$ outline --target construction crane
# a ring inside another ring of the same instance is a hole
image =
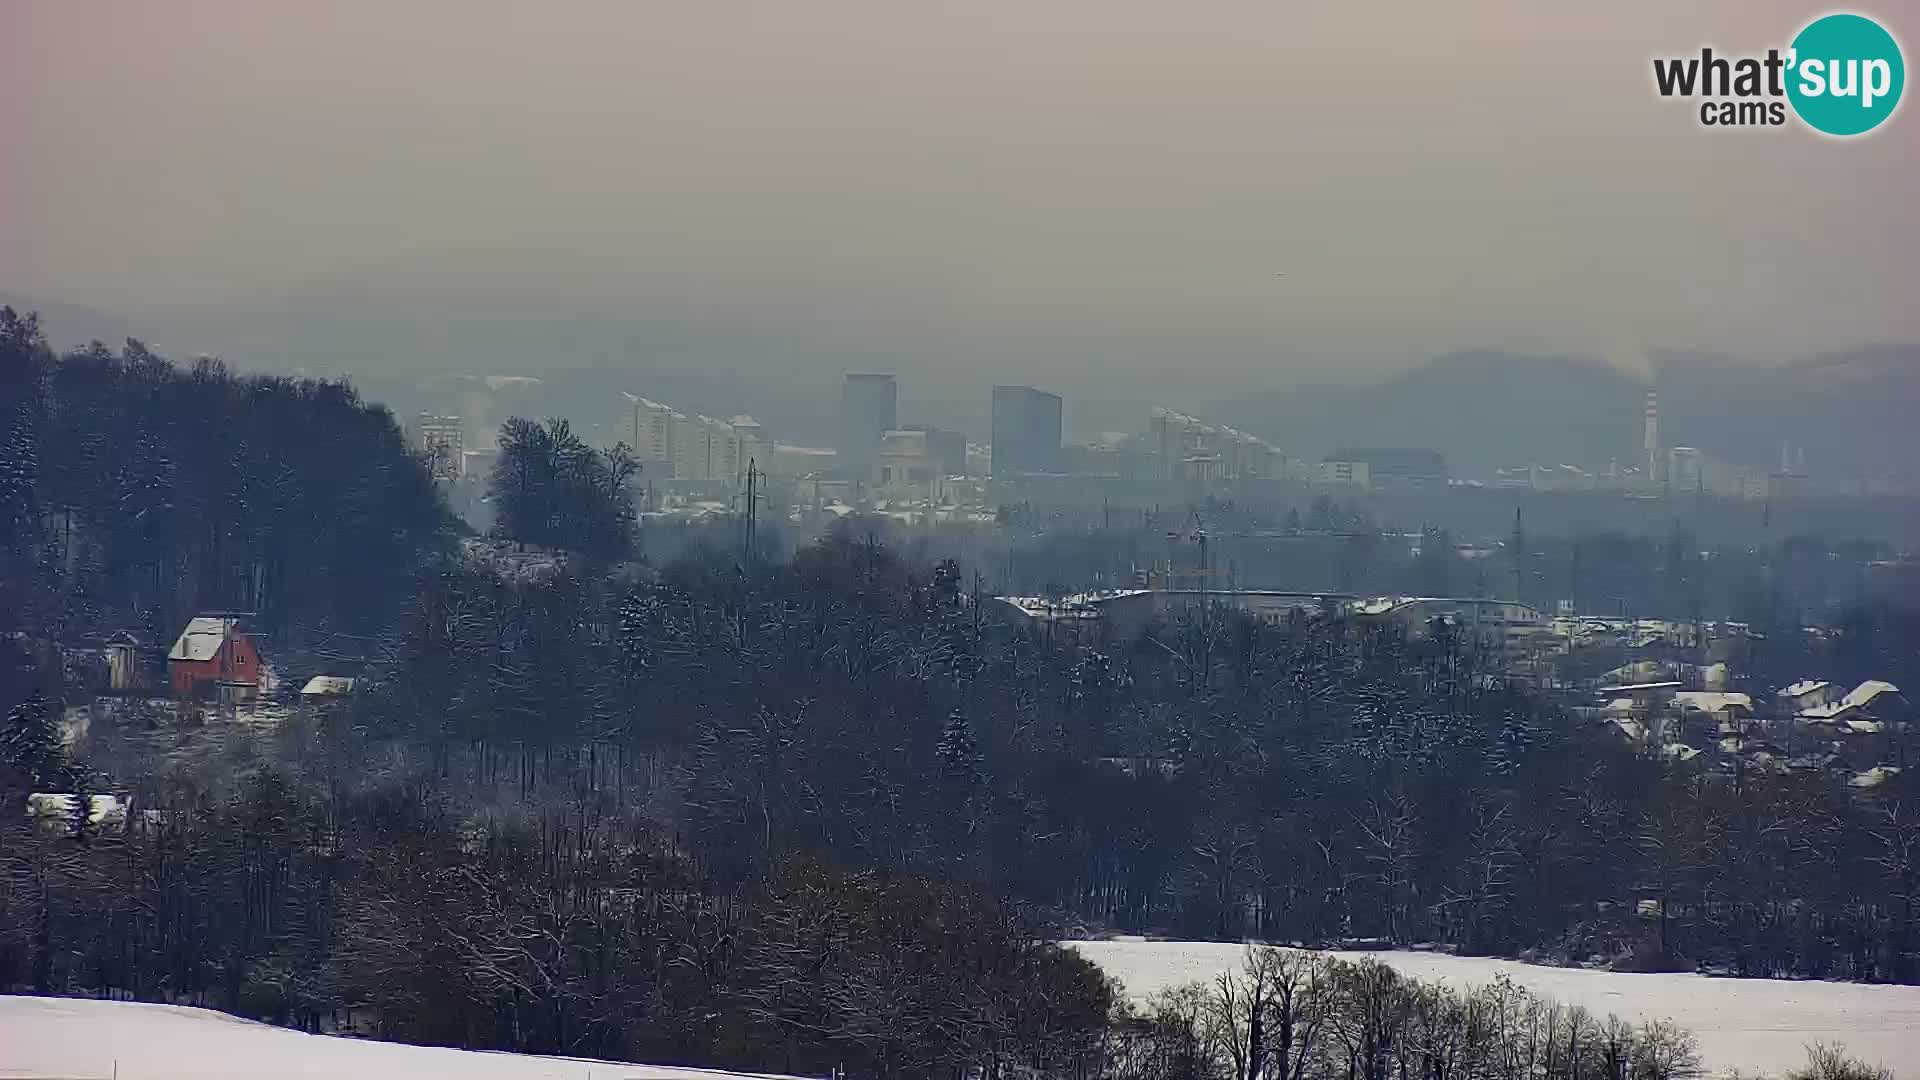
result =
[[[1203,593],[1210,591],[1212,579],[1217,576],[1230,576],[1233,570],[1215,568],[1212,564],[1211,538],[1198,510],[1190,512],[1189,522],[1184,528],[1171,530],[1166,533],[1169,552],[1160,577],[1162,590],[1173,590],[1179,577],[1196,579],[1198,589]],[[1197,548],[1197,568],[1176,570],[1177,554],[1180,549],[1189,545]]]

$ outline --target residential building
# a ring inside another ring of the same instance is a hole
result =
[[[413,432],[416,449],[426,460],[430,472],[436,479],[455,480],[463,476],[464,458],[464,444],[462,432],[462,419],[457,416],[437,415],[423,411],[415,419]]]
[[[1694,447],[1676,446],[1667,451],[1667,482],[1671,489],[1677,492],[1692,492],[1704,488],[1703,458],[1700,451]]]
[[[1803,680],[1778,691],[1776,696],[1782,707],[1792,714],[1798,714],[1829,705],[1841,696],[1839,689],[1826,680]]]
[[[168,655],[170,686],[177,696],[190,696],[211,687],[226,686],[258,689],[261,671],[260,658],[249,636],[238,629],[236,617],[207,615],[192,619],[176,640]]]
[[[1445,457],[1437,451],[1411,448],[1350,448],[1340,450],[1324,459],[1329,462],[1365,464],[1368,478],[1367,486],[1377,490],[1415,490],[1447,487],[1449,475]]]
[[[110,636],[105,642],[104,651],[107,663],[109,689],[115,691],[129,691],[144,688],[144,677],[141,660],[141,646],[139,640],[124,630]]]
[[[794,478],[822,475],[835,470],[837,455],[835,449],[808,447],[785,444],[772,444],[769,471],[775,477]]]
[[[901,430],[925,432],[928,453],[937,469],[946,477],[964,476],[968,474],[967,443],[964,433],[931,425],[912,424],[903,426]]]
[[[1800,709],[1796,718],[1803,723],[1841,723],[1860,720],[1879,720],[1891,717],[1906,719],[1910,706],[1898,687],[1884,680],[1866,680],[1836,700],[1828,687],[1824,703]],[[1802,694],[1801,701],[1813,695]],[[1782,700],[1791,700],[1783,692]]]
[[[26,802],[26,815],[41,831],[59,835],[73,835],[80,831],[79,812],[83,799],[87,808],[85,829],[96,832],[125,831],[131,799],[124,795],[59,792],[36,792],[28,795]]]
[[[488,482],[498,458],[498,448],[490,447],[481,449],[467,450],[462,453],[462,477],[484,487]]]
[[[674,418],[677,414],[670,406],[630,394],[624,394],[628,404],[629,416],[626,439],[635,458],[642,465],[643,475],[670,478],[673,450]]]
[[[874,493],[886,498],[938,500],[943,473],[929,451],[928,432],[922,430],[900,429],[884,433],[871,480]]]
[[[1437,620],[1449,625],[1466,640],[1470,640],[1497,657],[1509,668],[1531,657],[1534,652],[1551,642],[1550,626],[1536,608],[1514,602],[1488,598],[1421,597],[1381,597],[1358,602],[1351,610],[1361,620],[1391,620],[1401,625],[1411,638],[1424,635]]]
[[[1061,454],[1062,470],[1073,478],[1111,480],[1130,485],[1155,479],[1157,460],[1147,446],[1150,437],[1117,432],[1106,432],[1095,442],[1063,447]]]
[[[741,458],[739,439],[732,423],[700,414],[696,414],[676,420],[673,468],[675,480],[732,483],[744,478],[745,461]]]
[[[1362,461],[1328,459],[1318,463],[1314,479],[1317,484],[1329,486],[1348,486],[1364,490],[1371,487],[1371,472],[1369,463]]]
[[[772,446],[763,426],[750,415],[735,415],[728,423],[731,429],[733,445],[730,455],[733,465],[734,483],[744,486],[749,466],[764,474],[771,470],[773,457]]]
[[[1131,639],[1152,626],[1187,617],[1200,610],[1235,610],[1269,623],[1284,623],[1297,614],[1310,615],[1338,609],[1354,600],[1349,594],[1240,589],[1147,588],[1110,590],[1057,597],[1025,596],[998,596],[988,612],[1016,622],[1040,621],[1058,624],[1074,624],[1100,631],[1115,639]]]
[[[626,438],[648,481],[685,481],[744,485],[750,462],[765,473],[773,468],[774,449],[762,425],[748,415],[737,415],[727,420],[681,411],[663,403],[625,393],[628,411]]]
[[[1158,457],[1165,481],[1180,488],[1207,487],[1216,483],[1285,478],[1289,467],[1285,455],[1265,440],[1230,426],[1214,424],[1161,406],[1151,409],[1147,440],[1149,452]]]

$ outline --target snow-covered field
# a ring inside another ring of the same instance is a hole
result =
[[[1390,965],[1404,975],[1462,986],[1481,985],[1502,974],[1529,991],[1599,1013],[1636,1019],[1669,1018],[1696,1034],[1704,1065],[1715,1074],[1733,1069],[1777,1075],[1804,1062],[1804,1046],[1814,1042],[1843,1042],[1853,1055],[1886,1065],[1903,1077],[1920,1077],[1920,986],[1891,986],[1828,982],[1717,978],[1686,974],[1638,974],[1535,966],[1518,962],[1420,952],[1330,953],[1350,961],[1367,955]],[[1246,946],[1228,943],[1122,940],[1069,943],[1124,985],[1131,996],[1142,999],[1166,987],[1212,978],[1241,964]]]
[[[476,1052],[302,1034],[205,1010],[162,1005],[70,999],[0,996],[0,1078],[43,1080],[325,1080],[590,1080],[718,1080],[759,1075],[561,1058]]]
[[[301,1034],[204,1010],[150,1004],[0,996],[0,1078],[44,1080],[328,1080],[416,1080],[439,1077],[480,1080],[723,1080],[752,1074],[464,1051]],[[1707,1068],[1778,1075],[1802,1062],[1806,1043],[1843,1042],[1854,1055],[1887,1065],[1902,1077],[1920,1077],[1920,987],[1716,978],[1674,974],[1635,974],[1541,967],[1516,962],[1418,952],[1332,953],[1345,959],[1377,958],[1409,976],[1465,986],[1485,983],[1501,973],[1533,992],[1594,1011],[1641,1019],[1665,1016],[1695,1032]],[[1071,943],[1142,999],[1165,987],[1211,978],[1240,964],[1244,945],[1125,940]]]

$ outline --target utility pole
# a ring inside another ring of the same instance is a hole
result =
[[[757,471],[755,459],[750,457],[747,473],[746,502],[746,510],[743,527],[743,535],[742,566],[750,566],[753,560],[755,551],[757,518]]]
[[[1209,597],[1211,568],[1209,557],[1209,538],[1203,527],[1197,534],[1199,557],[1199,569],[1200,587],[1203,609],[1210,605],[1210,595]]]
[[[1515,591],[1515,602],[1524,604],[1524,567],[1527,561],[1524,551],[1526,540],[1522,522],[1522,511],[1520,506],[1516,503],[1511,541]]]

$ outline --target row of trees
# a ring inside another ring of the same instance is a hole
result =
[[[972,888],[794,858],[752,883],[730,888],[689,873],[651,823],[598,797],[530,804],[485,820],[453,811],[445,797],[413,787],[377,787],[334,796],[279,771],[259,771],[231,788],[157,804],[129,834],[37,829],[12,814],[0,822],[0,987],[35,993],[88,993],[206,1005],[311,1030],[353,1030],[416,1043],[824,1074],[837,1068],[857,1076],[954,1076],[963,1064],[1056,1067],[1095,1060],[1114,1000],[1106,983],[1083,959],[1048,943],[1055,931],[1022,910]]]
[[[1467,537],[1436,526],[1406,535],[1323,499],[1305,516],[1293,512],[1278,523],[1244,511],[1129,513],[1075,527],[1062,522],[1013,519],[989,536],[953,529],[931,546],[972,564],[1009,591],[1036,594],[1055,584],[1067,591],[1133,585],[1139,571],[1171,562],[1177,571],[1197,573],[1204,553],[1217,586],[1228,573],[1239,585],[1377,595],[1498,596],[1552,611],[1560,601],[1571,601],[1581,614],[1692,619],[1735,619],[1771,630],[1831,622],[1838,611],[1880,597],[1920,605],[1920,572],[1894,559],[1890,545],[1857,540],[1835,543],[1816,535],[1753,535],[1738,543],[1706,544],[1691,530],[1662,518],[1642,532],[1585,528],[1566,534],[1545,533],[1517,521],[1462,553]],[[1210,535],[1208,551],[1177,537],[1203,528]]]
[[[1651,1080],[1698,1075],[1703,1069],[1692,1036],[1664,1020],[1634,1023],[1533,995],[1503,978],[1467,990],[1409,979],[1374,959],[1347,962],[1293,949],[1250,947],[1241,968],[1207,982],[1175,987],[1155,995],[1142,1015],[1123,1024],[1113,1044],[1108,1075],[1117,1078],[1207,1080],[1346,1078],[1350,1080],[1386,1080],[1400,1077],[1568,1080]],[[1891,1070],[1851,1058],[1841,1046],[1813,1045],[1804,1066],[1788,1071],[1787,1080],[1891,1080]]]
[[[1691,1035],[1662,1020],[1636,1024],[1614,1016],[1601,1017],[1533,995],[1504,979],[1465,990],[1405,978],[1377,960],[1347,962],[1307,952],[1261,946],[1249,950],[1242,966],[1211,981],[1173,988],[1154,996],[1142,1022],[1130,1026],[1117,1077],[1180,1077],[1207,1080],[1345,1078],[1375,1080],[1402,1077],[1567,1080],[1657,1080],[1698,1075],[1701,1065]]]

